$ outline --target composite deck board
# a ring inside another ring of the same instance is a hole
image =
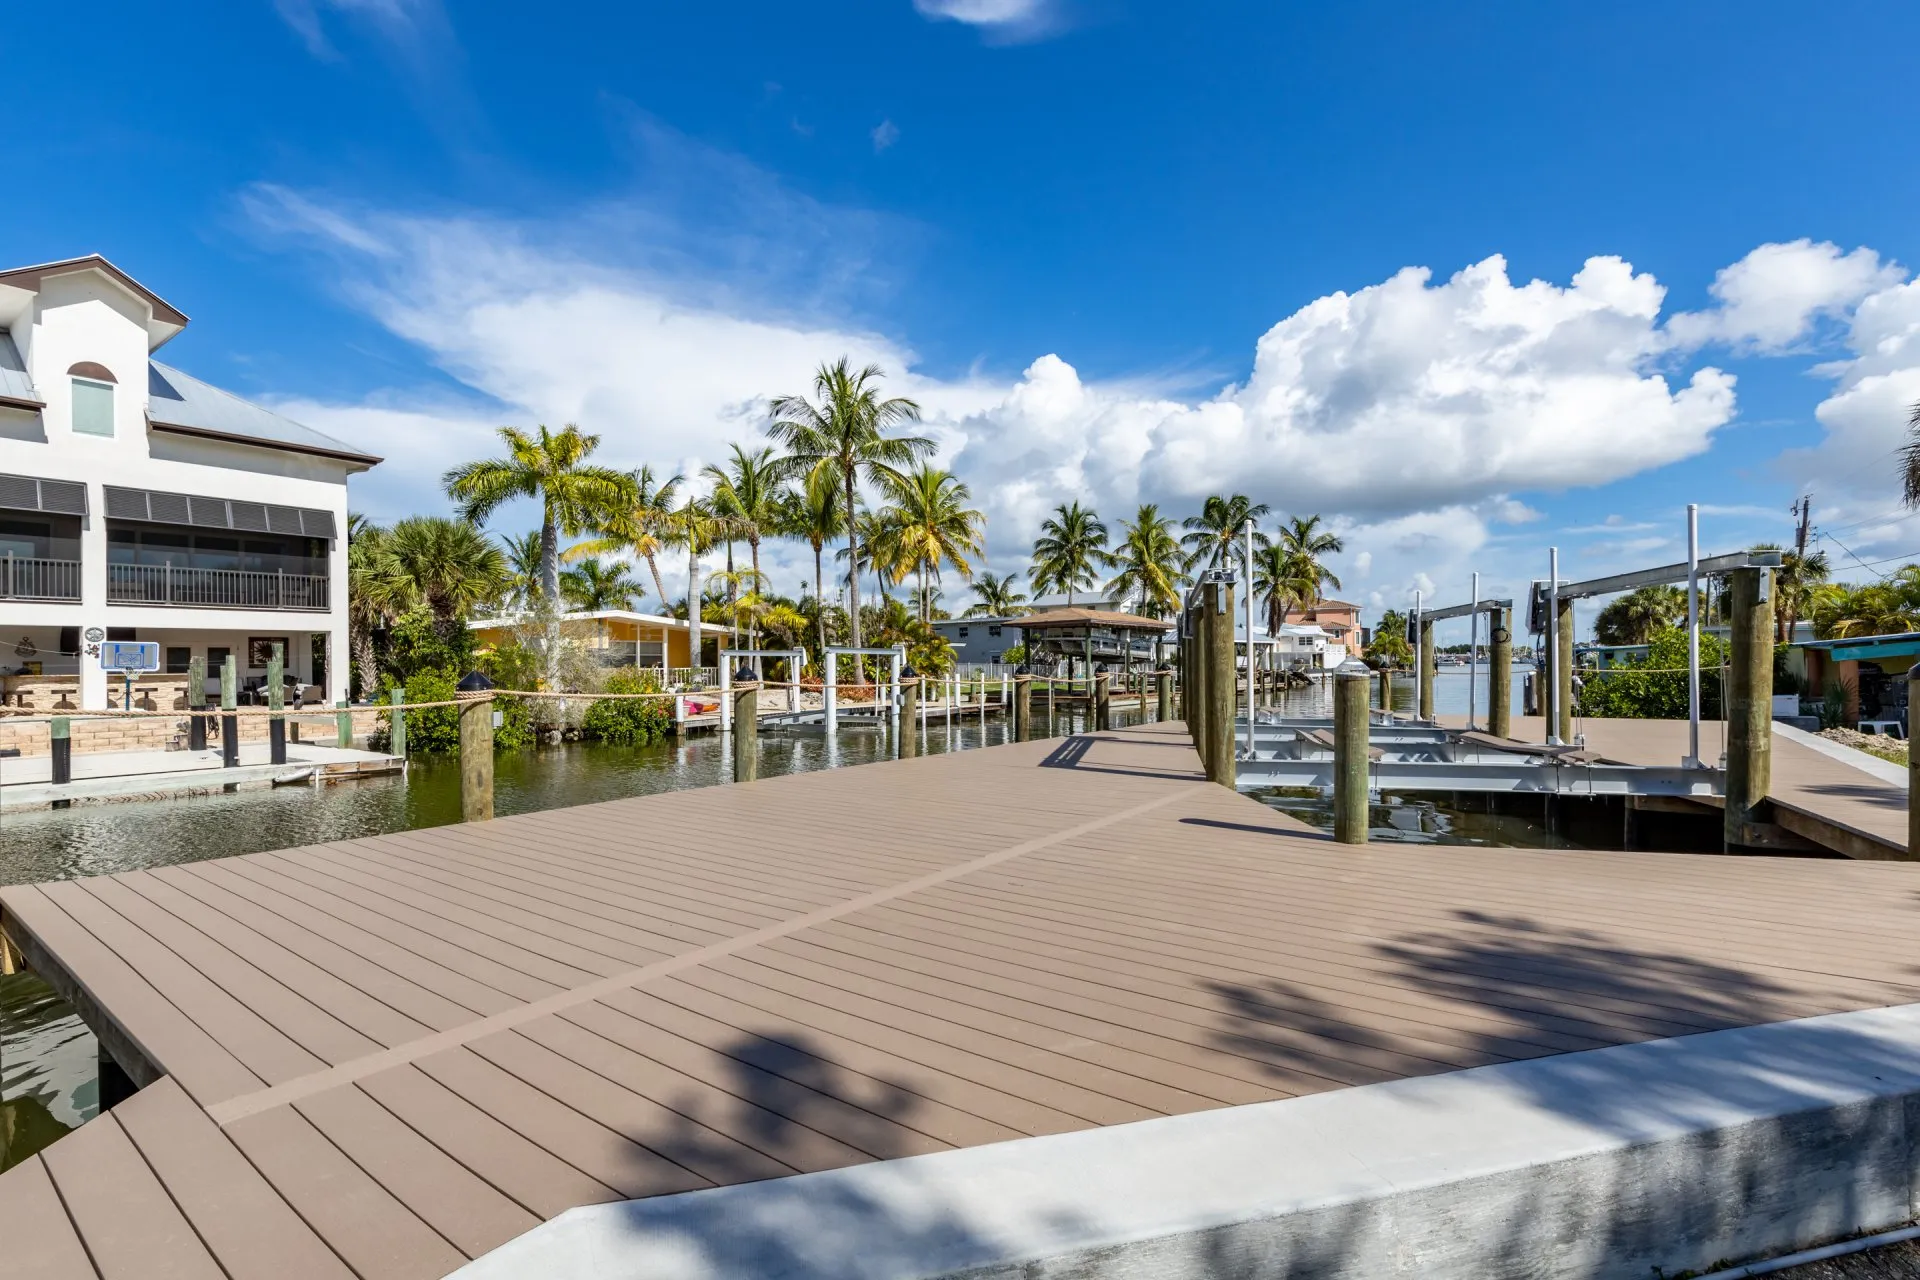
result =
[[[1899,863],[1333,843],[1292,818],[1206,783],[1177,724],[791,776],[0,893],[0,926],[24,931],[166,1078],[0,1179],[0,1229],[40,1218],[33,1275],[159,1274],[427,1280],[566,1209],[1258,1101],[1676,1034],[1920,999],[1910,940],[1920,934],[1920,867]],[[1850,791],[1844,765],[1797,746],[1775,751],[1775,793],[1884,810],[1887,797]],[[1654,759],[1676,732],[1588,724],[1590,739]]]
[[[0,1185],[0,1245],[5,1248],[8,1266],[20,1275],[40,1280],[99,1280],[96,1269],[47,1172],[44,1155],[36,1154],[8,1171]]]

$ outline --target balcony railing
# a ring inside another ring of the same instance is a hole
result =
[[[6,555],[0,558],[0,598],[23,600],[67,601],[78,602],[81,598],[80,563],[76,561]]]
[[[270,609],[320,612],[329,609],[329,580],[326,576],[145,565],[112,564],[108,565],[108,603]]]

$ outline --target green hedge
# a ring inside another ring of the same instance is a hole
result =
[[[456,754],[459,748],[458,708],[442,707],[406,712],[407,744],[409,753]],[[534,744],[535,734],[526,700],[500,697],[494,701],[494,711],[501,713],[501,723],[494,728],[495,752],[521,749]],[[456,696],[456,684],[463,674],[441,669],[416,671],[404,684],[407,703],[449,701]],[[382,684],[381,701],[389,700],[396,685],[390,676]],[[391,713],[382,714],[382,734],[390,736]]]
[[[617,745],[643,745],[660,740],[669,734],[671,722],[665,699],[602,699],[595,700],[584,715],[581,726],[583,734],[591,740]],[[658,679],[650,672],[627,669],[616,672],[607,679],[603,692],[621,694],[660,692]]]
[[[1579,671],[1584,686],[1577,703],[1580,714],[1594,717],[1684,719],[1688,717],[1687,636],[1681,628],[1666,628],[1654,634],[1647,657],[1630,659],[1607,671]],[[1728,653],[1725,640],[1705,633],[1700,637],[1701,705],[1703,719],[1721,718],[1721,669]]]

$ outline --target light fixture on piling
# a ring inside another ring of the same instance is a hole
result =
[[[750,663],[742,662],[735,671],[733,679],[741,683],[758,683],[760,679],[758,672]]]
[[[460,680],[456,686],[456,690],[461,693],[479,693],[494,689],[496,683],[483,673],[477,670],[472,670]]]

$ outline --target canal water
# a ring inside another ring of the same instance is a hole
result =
[[[423,757],[412,760],[407,777],[92,806],[0,815],[0,885],[119,872],[448,824],[459,819],[459,776],[454,760]],[[0,1169],[17,1162],[93,1114],[97,1105],[97,1045],[72,1010],[32,974],[0,978]],[[570,744],[499,756],[496,764],[495,807],[500,816],[728,782],[731,778],[730,744],[715,734],[633,748]],[[1425,797],[1389,797],[1372,810],[1375,839],[1424,843],[1578,847],[1553,816],[1480,813]],[[761,777],[868,763],[894,755],[889,735],[878,728],[848,727],[830,742],[818,731],[765,730],[760,738]],[[1012,739],[1009,720],[997,715],[929,726],[923,748],[929,755],[996,745]],[[1316,826],[1331,827],[1330,805],[1316,794],[1275,792],[1257,798]],[[1447,670],[1436,685],[1437,710],[1444,714],[1466,710],[1466,673]],[[1331,714],[1324,685],[1288,693],[1281,710],[1298,716]],[[1062,711],[1051,718],[1036,707],[1036,731],[1047,736],[1069,735],[1084,728],[1082,713]],[[1411,709],[1412,682],[1403,679],[1395,689],[1396,709]],[[1116,706],[1115,725],[1135,724],[1142,713]]]

